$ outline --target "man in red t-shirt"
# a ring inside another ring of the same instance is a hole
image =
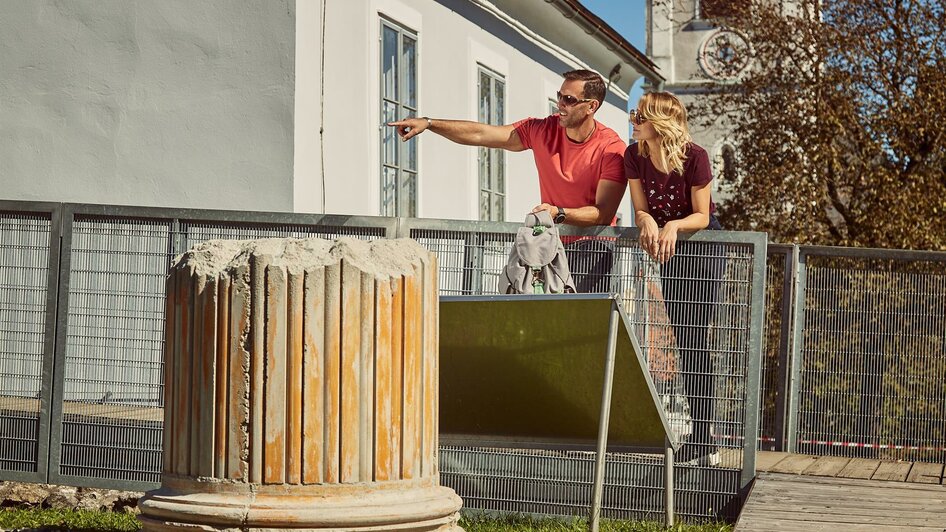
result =
[[[612,224],[626,188],[623,160],[626,144],[617,133],[594,119],[594,113],[603,105],[606,89],[602,76],[587,70],[574,70],[562,74],[565,78],[557,95],[559,112],[544,119],[527,118],[510,125],[496,126],[469,121],[434,119],[423,117],[391,122],[403,140],[408,140],[428,129],[459,144],[505,149],[516,152],[531,148],[538,172],[541,203],[532,212],[547,210],[555,222],[581,226],[604,225]],[[566,244],[566,252],[577,290],[582,293],[610,291],[610,272],[613,261],[613,246],[611,242],[594,239],[583,239]]]
[[[606,89],[602,76],[587,70],[573,70],[563,74],[565,79],[557,96],[559,112],[544,119],[527,118],[510,125],[498,126],[469,121],[434,119],[423,117],[390,122],[405,141],[428,129],[459,144],[505,149],[516,152],[532,148],[538,173],[541,203],[532,211],[547,210],[556,222],[580,226],[607,225],[612,223],[626,188],[622,158],[627,145],[618,134],[594,119],[594,115],[603,103]]]

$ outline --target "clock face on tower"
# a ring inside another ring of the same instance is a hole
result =
[[[699,63],[706,74],[711,78],[721,80],[736,78],[749,66],[751,48],[748,42],[740,33],[726,29],[717,29],[708,35],[701,45],[699,53]]]

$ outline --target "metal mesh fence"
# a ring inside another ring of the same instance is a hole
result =
[[[681,243],[671,266],[659,266],[644,255],[629,234],[612,231],[615,237],[563,238],[580,290],[618,292],[646,356],[671,426],[682,445],[676,480],[677,512],[691,518],[730,518],[737,512],[739,490],[745,486],[744,438],[768,442],[779,433],[774,413],[782,400],[783,372],[794,369],[797,383],[787,407],[798,415],[789,435],[798,452],[937,462],[946,460],[946,276],[942,258],[917,253],[907,258],[803,246],[798,289],[803,307],[795,318],[785,312],[782,275],[788,261],[773,251],[766,270],[765,316],[763,386],[759,432],[751,434],[747,384],[754,369],[749,359],[752,246],[734,241],[707,242],[711,235]],[[315,223],[300,215],[300,223],[267,223],[268,216],[247,216],[246,222],[176,222],[170,213],[159,219],[129,208],[116,215],[81,215],[64,223],[63,237],[70,268],[60,288],[59,305],[68,309],[68,324],[55,367],[62,380],[54,385],[48,458],[38,435],[46,427],[39,401],[49,393],[43,386],[44,353],[50,344],[49,276],[53,216],[10,211],[0,212],[0,476],[44,471],[49,458],[52,479],[103,479],[97,485],[123,486],[122,481],[156,482],[160,471],[164,276],[172,255],[207,239],[304,236],[374,238],[393,237],[392,220],[353,221],[349,216]],[[444,482],[458,490],[471,508],[560,515],[585,512],[590,496],[592,457],[586,453],[444,447],[441,455]],[[410,221],[410,235],[438,254],[442,294],[494,294],[513,239],[515,224]],[[662,509],[662,463],[652,455],[609,453],[603,506],[607,517],[658,517]],[[779,353],[783,320],[800,319],[791,368],[782,368]]]
[[[0,470],[31,472],[37,471],[37,456],[43,360],[47,319],[47,295],[49,267],[49,247],[51,223],[49,218],[24,214],[0,213]]]
[[[787,264],[785,253],[780,252],[769,253],[766,268],[765,315],[763,333],[763,347],[760,404],[759,450],[772,450],[776,448],[778,429],[776,416],[777,402],[783,400],[784,390],[780,390],[779,374],[781,361],[780,352],[783,319],[789,319],[782,315],[784,298],[792,295],[784,293],[784,277]],[[783,372],[787,368],[781,368]]]
[[[195,222],[180,223],[176,232],[172,221],[105,217],[83,217],[72,223],[70,280],[68,296],[68,328],[65,353],[59,474],[65,476],[155,483],[160,480],[163,419],[163,371],[164,317],[166,273],[174,255],[208,239],[235,239],[324,237],[385,238],[385,228]]]
[[[68,300],[69,311],[64,366],[61,442],[59,463],[61,475],[155,482],[159,480],[163,410],[163,364],[165,277],[171,256],[169,223],[160,221],[100,219],[78,219],[73,224]]]
[[[386,237],[384,228],[367,227],[306,226],[302,225],[240,225],[221,223],[187,222],[181,224],[181,232],[183,239],[181,250],[185,250],[205,241],[215,239],[228,239],[295,238],[307,238],[316,237],[328,239],[334,239],[344,236],[363,239],[374,239]]]
[[[675,259],[663,267],[644,255],[634,238],[598,238],[578,240],[565,236],[566,253],[579,292],[618,292],[642,347],[676,439],[685,445],[679,450],[675,489],[678,513],[697,519],[735,518],[738,507],[745,429],[746,407],[746,379],[749,368],[749,315],[753,258],[751,245],[680,241]],[[455,489],[468,507],[492,511],[561,515],[584,513],[590,504],[594,453],[516,449],[445,447],[441,449],[441,475],[443,483]],[[494,294],[515,235],[511,233],[479,233],[417,228],[410,235],[439,256],[441,292],[445,294]],[[658,518],[663,510],[663,458],[651,455],[608,453],[604,497],[604,516],[616,518]],[[614,397],[614,408],[621,408],[621,397]]]
[[[796,449],[804,453],[943,463],[946,459],[946,272],[941,261],[809,256],[807,260],[802,344],[799,348],[801,378],[798,393],[798,419]]]
[[[413,229],[410,236],[438,257],[439,269],[439,287],[441,295],[472,295],[496,293],[499,283],[499,277],[507,261],[514,235],[509,233],[468,232],[458,231]]]

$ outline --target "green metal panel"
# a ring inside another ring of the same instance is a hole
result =
[[[599,294],[522,296],[442,296],[440,308],[440,431],[442,441],[476,441],[496,445],[561,448],[574,446],[593,449],[597,440],[607,351],[609,317],[613,305],[618,305],[619,313],[613,393],[608,441],[609,449],[663,452],[669,428],[637,340],[632,336],[627,318],[614,296]]]

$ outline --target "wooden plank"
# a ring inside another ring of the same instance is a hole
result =
[[[132,420],[155,422],[163,422],[165,408],[148,406],[133,406],[117,404],[96,404],[74,401],[63,401],[62,408],[63,413],[79,416],[94,417],[102,417],[111,419]],[[15,397],[0,397],[0,410],[16,412],[18,416],[27,415],[35,416],[39,414],[40,400]]]
[[[201,276],[204,280],[204,287],[200,297],[202,313],[199,318],[200,336],[198,394],[198,423],[197,474],[203,477],[214,477],[214,467],[216,400],[216,377],[215,373],[217,353],[217,312],[218,300],[217,277],[213,276]]]
[[[786,494],[815,495],[835,491],[840,486],[851,489],[874,489],[883,491],[886,500],[895,500],[902,499],[909,500],[920,497],[928,501],[942,501],[946,506],[946,489],[936,485],[903,483],[894,483],[886,481],[839,478],[799,476],[770,473],[761,473],[757,479],[778,479],[780,491]]]
[[[303,297],[304,273],[288,271],[287,292],[287,395],[288,399],[287,410],[286,436],[287,440],[286,481],[290,484],[301,484],[302,478],[303,402]]]
[[[909,473],[912,463],[910,462],[896,462],[882,461],[877,469],[871,477],[872,480],[897,481],[901,482],[905,481]]]
[[[354,266],[342,260],[341,292],[342,296],[341,353],[340,367],[341,385],[340,437],[340,483],[352,483],[360,481],[360,464],[359,457],[360,445],[361,359],[361,307],[360,303],[361,283],[361,271]]]
[[[841,531],[846,532],[942,532],[942,526],[900,526],[887,524],[880,526],[873,524],[861,524],[826,522],[822,523],[807,521],[797,521],[786,515],[770,516],[754,515],[744,520],[742,518],[734,530],[738,532],[837,532]]]
[[[788,509],[801,513],[811,513],[827,515],[854,513],[860,515],[875,515],[888,516],[894,506],[899,517],[922,517],[928,513],[941,511],[944,505],[939,501],[928,501],[915,498],[904,498],[888,499],[884,489],[872,489],[848,488],[847,494],[839,487],[830,492],[820,493],[787,493],[758,495],[753,499],[755,504],[759,504],[771,509]]]
[[[216,381],[214,402],[215,408],[213,448],[214,470],[214,478],[227,478],[226,465],[227,452],[228,412],[228,391],[230,387],[229,377],[230,335],[229,331],[230,321],[230,278],[225,274],[220,274],[217,285],[218,291],[216,311],[217,315],[217,354],[215,374]]]
[[[881,464],[879,460],[860,458],[852,458],[850,462],[836,475],[840,478],[865,479],[870,479],[873,474]]]
[[[391,437],[392,460],[391,467],[393,480],[402,479],[401,466],[403,423],[403,377],[404,355],[403,329],[404,313],[404,277],[392,279],[391,286],[392,294],[391,345]]]
[[[323,447],[325,432],[325,405],[324,370],[325,348],[325,268],[310,268],[305,272],[304,289],[304,331],[303,392],[305,413],[303,420],[303,483],[310,484],[322,482],[325,469]]]
[[[791,454],[768,469],[769,472],[778,473],[799,474],[817,461],[818,457],[809,455]]]
[[[814,462],[801,473],[805,475],[834,477],[838,475],[850,461],[849,457],[818,456]]]
[[[338,483],[339,476],[340,400],[339,394],[340,380],[341,328],[342,321],[341,300],[341,264],[335,264],[325,267],[325,329],[324,390],[325,426],[323,442],[325,467],[324,483]]]
[[[885,515],[866,515],[862,513],[851,513],[836,515],[819,513],[817,508],[812,512],[804,512],[797,509],[788,507],[777,509],[769,508],[753,509],[749,515],[747,521],[754,518],[764,518],[809,525],[813,523],[831,523],[843,530],[850,530],[849,525],[871,525],[876,531],[885,530],[890,526],[925,527],[932,526],[942,522],[943,514],[938,515],[931,513],[926,516],[910,517],[901,515],[892,509],[888,510]],[[822,508],[830,509],[830,505],[826,505]]]
[[[925,485],[926,490],[900,490],[907,483],[895,483],[881,480],[879,484],[849,484],[837,483],[833,485],[807,485],[803,483],[795,484],[779,481],[777,492],[762,490],[753,494],[753,499],[777,506],[783,501],[790,500],[794,506],[800,507],[812,501],[827,500],[836,508],[879,508],[889,512],[891,505],[896,505],[899,511],[906,511],[942,508],[946,503],[946,492],[939,486]]]
[[[175,318],[175,310],[177,298],[176,283],[176,270],[172,268],[167,278],[165,288],[165,325],[164,364],[163,400],[164,408],[162,440],[162,473],[174,473],[173,441],[174,421],[176,414],[174,403],[173,385],[176,381],[175,362],[177,355],[175,351],[175,340],[179,333],[179,325]],[[0,405],[2,405],[2,398],[0,398]]]
[[[779,463],[782,460],[790,456],[790,453],[770,451],[760,451],[757,453],[756,466],[757,471],[770,471],[772,467]]]
[[[180,475],[189,475],[190,427],[191,420],[189,406],[191,402],[190,390],[191,366],[191,355],[193,348],[193,339],[191,317],[192,313],[193,275],[193,266],[186,266],[177,271],[178,299],[179,303],[175,318],[179,322],[180,340],[174,344],[178,355],[175,363],[176,389],[176,396],[175,411],[177,415],[176,420],[175,433],[176,439],[174,448],[176,473]]]
[[[250,342],[251,333],[249,329],[251,308],[249,278],[250,265],[240,265],[231,280],[230,307],[228,311],[230,322],[229,331],[230,335],[229,376],[229,389],[227,433],[227,479],[244,480],[249,474],[248,456],[243,455],[249,446],[249,438],[250,404],[249,400]]]
[[[266,299],[265,294],[266,268],[270,260],[266,255],[254,253],[250,259],[250,343],[249,378],[250,386],[249,399],[249,482],[254,483],[261,483],[263,474],[264,396],[264,374],[266,334]]]
[[[193,290],[191,298],[191,341],[191,351],[189,372],[190,380],[184,381],[190,389],[190,400],[187,404],[190,421],[189,449],[187,453],[189,457],[188,466],[188,474],[192,476],[200,475],[199,466],[201,439],[201,418],[200,413],[201,401],[202,361],[204,341],[204,328],[202,324],[206,302],[203,293],[205,289],[206,281],[204,276],[195,274],[192,278]]]
[[[286,443],[287,383],[286,379],[287,361],[287,340],[286,336],[287,312],[287,275],[284,267],[271,265],[266,268],[266,326],[264,404],[264,424],[263,483],[281,484],[286,482]]]
[[[724,448],[719,448],[720,460],[719,467],[725,468],[742,469],[744,454],[744,449]]]
[[[782,510],[760,510],[749,515],[735,528],[740,532],[747,530],[789,530],[802,532],[810,530],[841,530],[845,532],[854,531],[886,532],[890,530],[936,530],[942,532],[942,524],[937,530],[935,518],[900,519],[895,516],[880,517],[870,516],[820,516],[794,513],[791,509],[786,508]]]
[[[422,398],[423,410],[422,417],[421,462],[421,476],[425,478],[438,476],[438,417],[437,406],[439,402],[438,376],[439,350],[439,336],[438,267],[435,255],[429,254],[423,265],[422,287],[423,291],[423,342],[421,355],[422,365]]]
[[[927,530],[946,521],[946,489],[936,486],[881,481],[823,477],[812,477],[789,474],[762,473],[758,477],[736,525],[736,531],[761,530],[796,530],[800,531],[823,530]]]
[[[422,311],[421,287],[416,270],[413,274],[405,276],[404,297],[404,339],[404,382],[402,414],[403,418],[401,473],[402,479],[414,479],[419,477],[420,419],[421,408],[420,401],[420,362]]]
[[[360,334],[359,363],[360,369],[359,378],[360,382],[359,413],[359,445],[358,449],[359,469],[358,478],[360,482],[371,482],[374,475],[374,416],[375,384],[374,355],[375,347],[374,343],[375,329],[375,286],[373,274],[362,272],[360,283]]]
[[[375,320],[374,362],[376,379],[374,405],[375,416],[374,425],[374,464],[373,481],[386,481],[392,479],[392,404],[394,400],[392,393],[392,333],[391,329],[392,309],[391,281],[387,279],[378,279],[375,286],[376,299]]]
[[[913,464],[907,478],[907,482],[927,484],[941,484],[943,478],[944,464],[938,464],[919,462]]]

